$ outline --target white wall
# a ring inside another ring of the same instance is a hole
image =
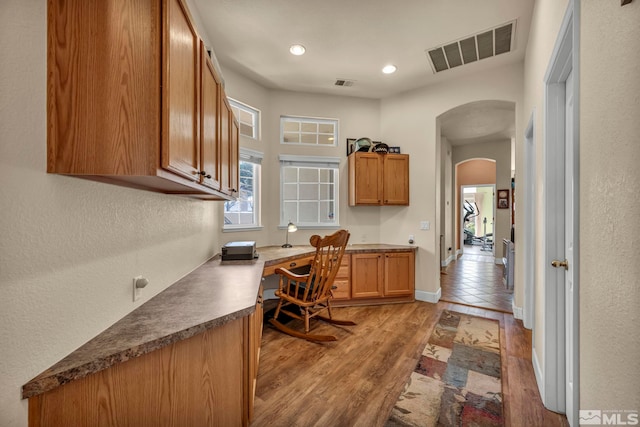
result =
[[[580,280],[580,408],[587,409],[640,410],[640,264],[637,259],[640,248],[635,232],[640,216],[640,198],[637,191],[640,186],[640,77],[640,1],[621,7],[619,2],[581,1],[580,94],[580,241],[581,257]]]
[[[205,202],[130,189],[68,177],[46,174],[46,0],[5,0],[0,3],[0,130],[0,300],[0,426],[25,426],[27,422],[27,402],[21,399],[21,386],[203,262],[219,249],[217,213],[221,202]],[[140,300],[132,303],[132,278],[141,273],[151,280]]]
[[[262,99],[257,99],[246,89],[249,81],[231,70],[224,69],[227,94],[232,97],[262,110],[262,140],[258,142],[243,139],[240,144],[264,153],[262,172],[262,221],[264,228],[258,235],[257,243],[282,244],[285,239],[285,231],[278,228],[280,207],[280,185],[279,154],[330,156],[340,158],[340,175],[339,220],[341,228],[348,228],[351,234],[350,243],[381,243],[379,231],[380,214],[382,207],[348,207],[348,173],[346,153],[346,138],[368,137],[374,140],[379,140],[379,120],[380,114],[379,101],[370,99],[347,97],[342,97],[277,90],[257,89],[258,93],[264,92],[266,96]],[[298,146],[287,144],[280,144],[280,118],[285,115],[339,119],[339,129],[338,143],[336,147],[308,146]],[[308,244],[310,236],[314,234],[329,234],[332,230],[300,229],[296,232],[289,235],[289,241],[293,244]],[[250,236],[253,241],[255,232],[239,232],[237,233],[224,233],[223,238],[228,240]]]
[[[516,102],[516,119],[519,115],[522,102],[523,73],[522,64],[515,64],[438,85],[430,86],[383,100],[381,106],[381,132],[383,139],[391,145],[401,146],[403,151],[411,155],[410,190],[411,205],[409,209],[392,208],[383,210],[381,214],[381,239],[390,243],[405,243],[408,234],[414,234],[419,248],[416,266],[416,288],[431,295],[438,294],[440,287],[440,271],[438,250],[440,230],[440,205],[439,193],[441,184],[439,169],[440,165],[440,131],[436,118],[448,110],[470,102],[486,100],[500,100]],[[418,230],[421,220],[431,221],[431,229],[427,231]],[[521,140],[524,127],[517,124],[516,130]]]

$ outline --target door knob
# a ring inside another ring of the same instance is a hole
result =
[[[564,267],[565,270],[568,270],[569,267],[568,262],[566,259],[564,261],[554,260],[551,263],[552,266],[556,268]]]

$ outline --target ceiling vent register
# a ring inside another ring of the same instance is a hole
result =
[[[512,51],[515,45],[515,32],[516,20],[510,22],[488,30],[483,31],[477,34],[465,37],[459,40],[426,50],[428,60],[435,74],[436,73],[483,59]]]
[[[353,80],[341,79],[337,79],[334,84],[337,86],[348,87],[349,87],[353,86],[355,81]]]

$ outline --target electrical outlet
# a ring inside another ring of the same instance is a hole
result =
[[[414,235],[410,234],[412,235],[409,235],[408,243],[411,244],[413,244],[415,240],[414,237]]]
[[[430,222],[428,221],[420,221],[420,229],[423,230],[429,230],[430,228]]]
[[[137,286],[137,281],[144,278],[141,276],[137,276],[133,278],[133,300],[134,302],[140,299],[142,288]]]

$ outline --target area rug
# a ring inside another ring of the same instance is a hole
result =
[[[444,310],[432,333],[417,365],[395,405],[385,427],[408,426],[504,426],[503,414],[499,333],[499,321]]]

